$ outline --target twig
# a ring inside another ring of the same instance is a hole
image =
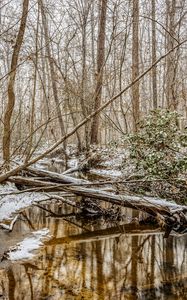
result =
[[[1,228],[6,230],[10,232],[12,231],[15,224],[18,218],[19,214],[15,216],[15,217],[10,224],[11,225],[3,224],[5,223],[0,223],[0,226]]]

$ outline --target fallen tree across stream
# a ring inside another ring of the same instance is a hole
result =
[[[187,207],[173,203],[167,201],[163,199],[157,199],[153,198],[134,195],[116,194],[113,192],[109,192],[102,189],[86,187],[87,183],[90,187],[90,182],[80,179],[73,178],[69,176],[57,174],[57,173],[47,171],[39,170],[35,168],[28,168],[26,171],[29,177],[19,176],[13,176],[9,178],[9,181],[14,183],[19,186],[30,187],[34,187],[41,191],[54,192],[61,192],[61,191],[80,196],[90,199],[96,199],[102,201],[108,202],[112,204],[116,205],[141,211],[147,213],[161,226],[169,227],[171,229],[177,226],[181,226],[183,229],[187,227]],[[39,176],[40,178],[36,177],[34,176]]]

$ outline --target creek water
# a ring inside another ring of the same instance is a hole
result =
[[[128,218],[133,212],[129,209],[124,211],[127,217],[125,221],[119,223],[103,220],[86,219],[74,216],[74,211],[63,204],[46,204],[45,208],[54,211],[59,217],[50,216],[48,212],[35,206],[25,209],[16,223],[12,233],[5,233],[1,238],[1,245],[7,239],[17,239],[21,236],[26,236],[35,231],[48,228],[51,236],[35,254],[32,259],[11,262],[5,259],[0,266],[0,299],[19,300],[54,300],[84,300],[103,300],[108,299],[113,300],[122,299],[127,300],[142,299],[149,300],[153,299],[182,300],[187,299],[187,235],[179,236],[172,234],[166,239],[163,232],[156,228],[144,226],[140,229],[136,224],[130,224]]]

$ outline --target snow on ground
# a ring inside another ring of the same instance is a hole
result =
[[[43,241],[51,238],[51,236],[49,234],[49,230],[46,228],[43,229],[35,232],[33,232],[31,237],[28,237],[24,239],[24,240],[13,247],[11,247],[7,253],[7,258],[12,261],[28,259],[31,259],[34,255],[33,251],[37,250],[38,249],[43,246]]]
[[[112,167],[118,168],[121,167],[122,163],[122,157],[118,157],[120,158],[115,158],[106,160],[102,162],[101,161],[101,166],[109,167],[113,168]]]
[[[78,158],[71,158],[68,162],[68,166],[71,168],[77,167],[78,165]]]
[[[32,257],[33,255],[32,251],[37,249],[43,245],[42,240],[45,238],[49,238],[49,229],[43,229],[39,231],[32,233],[31,237],[27,237],[21,242],[19,241],[23,239],[23,237],[19,235],[15,238],[11,236],[6,240],[6,232],[10,230],[11,225],[4,224],[5,220],[11,221],[14,217],[14,223],[17,219],[14,215],[19,212],[19,211],[28,207],[34,203],[43,200],[47,199],[47,196],[37,192],[30,192],[15,194],[19,192],[16,187],[12,184],[8,184],[4,185],[0,185],[0,222],[2,222],[0,233],[1,240],[3,243],[0,250],[0,256],[9,249],[8,254],[8,258],[11,260],[27,259]],[[12,247],[12,245],[16,245]]]
[[[0,184],[0,194],[4,193],[8,193],[12,192],[17,191],[17,189],[13,183],[7,183],[5,184]]]
[[[21,194],[11,194],[18,192],[18,190],[12,186],[10,186],[6,185],[6,186],[0,188],[0,221],[1,221],[12,218],[14,213],[18,212],[18,211],[31,205],[35,202],[38,202],[47,198],[48,197],[40,193],[34,192],[29,192]],[[11,193],[8,195],[6,194]]]
[[[104,169],[91,169],[89,172],[89,173],[98,175],[102,176],[113,177],[118,177],[122,175],[122,172],[120,170]]]

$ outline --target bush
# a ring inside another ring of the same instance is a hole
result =
[[[137,171],[142,171],[144,175],[150,177],[163,178],[165,179],[177,177],[179,173],[185,171],[187,168],[187,157],[181,153],[183,147],[187,146],[187,132],[181,132],[178,127],[177,122],[178,118],[178,114],[175,112],[171,112],[163,110],[157,110],[151,112],[149,116],[146,117],[144,121],[140,122],[139,133],[129,135],[127,140],[128,140],[130,148],[130,157],[135,164]]]

